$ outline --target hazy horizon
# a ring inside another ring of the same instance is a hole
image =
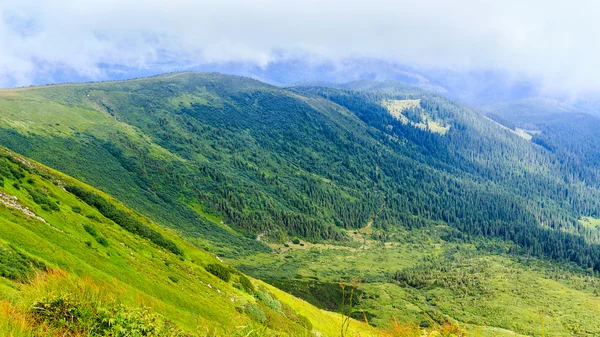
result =
[[[371,1],[367,3],[355,1],[258,1],[251,3],[235,0],[215,2],[177,0],[165,7],[160,1],[147,1],[142,7],[134,1],[10,1],[0,3],[0,86],[8,87],[67,82],[97,81],[130,78],[191,69],[216,71],[246,75],[277,84],[280,79],[271,74],[283,69],[295,74],[291,80],[348,80],[364,78],[395,78],[389,72],[401,73],[402,80],[444,89],[447,81],[472,82],[465,85],[465,91],[481,90],[482,86],[495,85],[500,90],[525,90],[529,93],[570,98],[597,93],[600,89],[595,59],[600,58],[600,49],[589,42],[600,29],[592,24],[599,6],[583,0],[567,6],[557,2],[528,1],[484,2],[469,0],[452,3],[437,0],[419,1]],[[315,78],[325,68],[328,78]],[[366,66],[362,63],[389,65],[387,67]]]

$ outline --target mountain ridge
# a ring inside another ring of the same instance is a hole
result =
[[[437,325],[455,321],[481,328],[489,310],[503,312],[493,317],[494,326],[527,335],[536,335],[540,328],[532,322],[530,303],[543,304],[556,288],[584,302],[596,303],[589,289],[595,288],[600,256],[600,232],[581,220],[599,218],[600,191],[593,172],[564,154],[525,140],[472,109],[436,93],[394,82],[356,82],[342,85],[280,88],[247,78],[211,73],[183,73],[122,82],[24,88],[0,93],[0,144],[84,181],[110,195],[158,225],[174,230],[195,245],[217,255],[246,273],[265,280],[328,309],[340,297],[336,284],[358,279],[364,291],[364,312],[353,312],[356,319],[367,319],[381,328],[398,316],[412,324]],[[562,335],[576,332],[573,315],[593,315],[594,311],[571,310],[552,318],[552,327]],[[508,305],[500,289],[524,296],[517,310],[530,320],[524,321],[503,309]],[[531,297],[526,283],[551,284],[542,298]],[[563,271],[572,281],[562,283],[550,278]],[[491,276],[497,272],[511,278],[511,286]],[[431,121],[448,128],[442,133],[431,132]],[[571,305],[559,296],[552,310]],[[325,301],[316,301],[313,291],[321,292]],[[593,319],[584,328],[594,334]],[[330,261],[335,261],[327,271],[321,268]],[[486,299],[482,305],[474,304],[478,298]],[[387,102],[396,104],[394,114]]]

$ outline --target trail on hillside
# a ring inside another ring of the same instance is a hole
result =
[[[383,201],[381,206],[377,213],[374,215],[373,219],[372,219],[368,222],[366,226],[360,229],[359,232],[367,234],[370,234],[372,231],[372,225],[377,219],[385,208],[386,198],[385,194],[383,200]]]

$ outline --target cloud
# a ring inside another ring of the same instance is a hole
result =
[[[59,68],[68,70],[82,78],[101,79],[107,76],[104,64],[140,69],[179,69],[203,63],[237,61],[264,66],[283,57],[300,54],[334,60],[357,57],[369,57],[426,68],[452,69],[458,71],[490,70],[507,72],[514,75],[538,78],[546,91],[568,93],[600,91],[600,46],[595,41],[600,32],[597,16],[600,12],[600,3],[592,1],[507,0],[503,1],[459,0],[368,0],[310,0],[296,1],[274,0],[231,0],[209,1],[173,0],[165,1],[149,0],[142,2],[130,0],[58,0],[50,1],[4,0],[0,5],[0,85],[27,85]]]

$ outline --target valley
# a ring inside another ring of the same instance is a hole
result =
[[[595,224],[600,216],[600,193],[591,140],[586,147],[574,147],[551,136],[553,124],[532,126],[532,121],[511,121],[512,116],[495,110],[501,118],[490,118],[442,95],[393,81],[364,81],[314,86],[276,87],[253,79],[214,73],[183,72],[127,81],[63,85],[0,90],[0,143],[3,147],[0,244],[9,257],[0,259],[1,312],[10,319],[0,320],[0,332],[21,336],[67,331],[77,337],[87,327],[115,328],[112,318],[127,317],[118,327],[138,328],[133,322],[147,319],[161,336],[175,335],[177,330],[192,336],[351,336],[458,336],[595,336],[600,334],[600,232]],[[31,311],[31,305],[51,312],[61,302],[83,311],[79,324]],[[350,321],[348,333],[339,328]]]

